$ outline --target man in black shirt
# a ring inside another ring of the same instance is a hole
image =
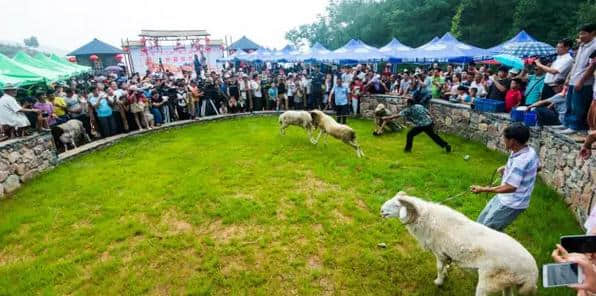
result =
[[[320,72],[317,66],[312,73],[310,79],[311,77],[311,98],[308,102],[308,109],[321,109],[323,95],[322,86],[324,82],[324,77]]]
[[[494,75],[490,77],[491,82],[492,82],[487,91],[487,98],[490,99],[504,101],[506,93],[510,86],[511,80],[507,78],[507,73],[508,69],[505,67],[500,67],[497,76]]]

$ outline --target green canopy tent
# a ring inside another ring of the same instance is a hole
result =
[[[66,73],[68,73],[69,77],[75,76],[79,74],[80,74],[81,71],[77,69],[60,64],[50,59],[45,55],[41,53],[38,53],[33,56],[33,60],[34,59],[39,61],[50,69],[54,69],[58,71],[62,71]]]
[[[38,73],[31,71],[26,65],[22,65],[15,61],[0,53],[0,80],[3,84],[10,83],[18,85],[26,85],[44,81],[46,78]]]
[[[10,76],[7,76],[3,74],[0,74],[0,87],[2,87],[6,84],[11,84],[15,85],[20,86],[26,85],[32,83],[29,81],[25,81],[21,79]]]
[[[77,75],[80,74],[85,73],[90,71],[90,67],[89,70],[77,66],[72,63],[65,61],[65,63],[63,63],[59,61],[54,60],[51,56],[49,57],[44,54],[40,53],[39,53],[35,55],[35,58],[39,59],[48,63],[49,64],[53,64],[61,66],[67,69],[72,69]]]
[[[63,58],[60,57],[54,54],[51,54],[49,58],[52,60],[61,64],[68,65],[77,69],[79,69],[83,71],[85,73],[89,72],[93,69],[91,67],[79,65],[75,63],[72,63]]]
[[[50,81],[63,80],[67,79],[71,76],[69,72],[60,70],[53,69],[44,64],[40,61],[33,58],[21,51],[14,56],[13,60],[21,64],[26,65],[37,70],[30,69],[26,69],[34,73],[39,74],[44,77],[50,80]]]

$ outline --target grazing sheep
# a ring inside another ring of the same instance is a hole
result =
[[[314,127],[320,129],[319,135],[316,140],[311,138],[311,142],[316,145],[324,132],[326,140],[328,134],[329,134],[354,148],[358,157],[364,156],[363,152],[356,140],[356,134],[354,130],[349,126],[337,123],[334,119],[326,114],[319,110],[314,110],[310,112]]]
[[[299,126],[303,128],[308,132],[308,136],[312,139],[312,132],[314,129],[311,116],[309,112],[305,111],[287,111],[279,116],[280,132],[281,135],[285,135],[285,131],[288,126],[292,125]]]
[[[506,295],[513,295],[514,288],[518,288],[518,292],[522,295],[534,294],[537,288],[536,284],[538,275],[536,262],[530,253],[518,242],[506,234],[491,229],[469,219],[462,214],[450,208],[409,196],[403,192],[399,192],[395,197],[385,203],[380,210],[383,218],[399,218],[410,233],[416,238],[423,248],[429,250],[435,255],[437,262],[438,275],[434,282],[438,286],[443,284],[450,262],[465,268],[478,269],[479,279],[476,290],[476,296],[483,296],[501,291]]]
[[[66,151],[68,151],[68,144],[71,144],[74,148],[78,148],[77,147],[75,142],[83,135],[88,142],[92,142],[84,127],[83,123],[80,120],[72,119],[64,123],[56,126],[58,129],[62,131],[62,133],[59,137],[59,139],[64,146]]]

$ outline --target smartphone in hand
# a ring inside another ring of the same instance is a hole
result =
[[[596,235],[571,235],[567,236],[561,236],[561,245],[570,253],[596,253]]]
[[[560,264],[549,264],[543,265],[543,287],[548,288],[555,287],[559,287],[582,283],[583,281],[583,274],[581,268],[578,264],[574,263],[562,263]]]

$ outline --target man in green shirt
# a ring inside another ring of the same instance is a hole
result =
[[[436,99],[441,97],[441,93],[445,82],[444,78],[441,74],[441,70],[439,69],[435,69],[434,72],[432,79],[432,98]]]
[[[418,104],[414,104],[413,99],[407,99],[407,108],[404,109],[397,115],[383,117],[383,121],[390,121],[399,117],[404,117],[408,121],[412,122],[414,126],[407,134],[407,142],[404,151],[407,153],[411,152],[414,137],[422,132],[424,132],[438,145],[448,153],[451,153],[451,146],[438,135],[434,131],[434,124],[430,115],[430,113],[426,108]]]
[[[525,90],[525,105],[531,105],[537,102],[541,97],[544,86],[545,74],[541,67],[536,67],[535,74],[526,74],[524,70],[522,80],[527,83]]]

